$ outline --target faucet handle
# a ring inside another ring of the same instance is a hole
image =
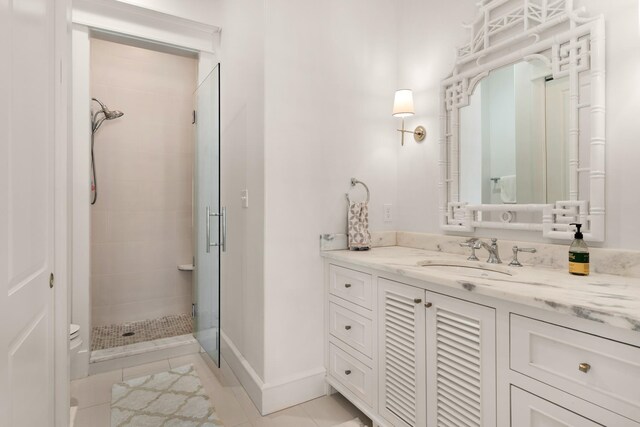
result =
[[[481,247],[481,243],[479,239],[474,237],[467,239],[464,243],[460,243],[460,246],[473,248],[478,249]]]
[[[479,261],[478,257],[476,256],[475,251],[476,249],[480,249],[481,245],[478,238],[471,238],[466,241],[466,242],[458,244],[462,247],[468,247],[471,249],[471,253],[467,260],[474,261]]]
[[[517,245],[512,247],[513,254],[513,258],[509,264],[509,266],[511,266],[522,267],[523,265],[519,262],[518,257],[518,252],[536,253],[538,251],[534,248],[519,248]]]

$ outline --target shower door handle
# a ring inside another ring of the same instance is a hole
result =
[[[220,242],[218,246],[220,246],[223,252],[226,252],[227,229],[226,212],[226,207],[221,207],[221,212],[217,215],[220,217],[221,223],[221,231]]]
[[[211,247],[220,247],[224,253],[226,250],[226,236],[227,232],[226,221],[226,208],[222,207],[220,212],[211,212],[211,209],[208,205],[206,208],[206,252],[210,254]],[[219,243],[211,243],[211,217],[216,217],[220,218],[221,222],[221,239]]]

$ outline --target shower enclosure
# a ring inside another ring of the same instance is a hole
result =
[[[90,154],[90,196],[86,202],[90,224],[90,268],[88,278],[88,322],[82,323],[82,316],[71,315],[89,331],[89,372],[98,372],[118,366],[128,366],[127,358],[150,361],[198,351],[202,347],[218,365],[220,346],[220,257],[226,243],[225,210],[220,205],[220,69],[218,64],[204,79],[198,79],[201,63],[192,51],[179,52],[147,44],[141,47],[126,40],[103,39],[97,33],[85,46],[90,48],[89,84],[87,88],[91,109],[89,134]],[[75,313],[83,313],[82,301],[77,297]],[[85,295],[78,280],[77,296]],[[169,115],[157,113],[171,110]]]

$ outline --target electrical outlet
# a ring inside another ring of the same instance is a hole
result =
[[[383,207],[383,222],[388,223],[392,222],[393,218],[392,211],[392,205],[390,204],[385,204]]]

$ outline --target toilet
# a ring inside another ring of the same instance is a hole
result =
[[[69,340],[70,362],[72,371],[74,370],[74,367],[78,367],[80,365],[76,361],[79,352],[83,342],[80,336],[80,326],[75,324],[70,324],[69,335]],[[71,377],[74,378],[79,377],[72,372],[71,371]]]

